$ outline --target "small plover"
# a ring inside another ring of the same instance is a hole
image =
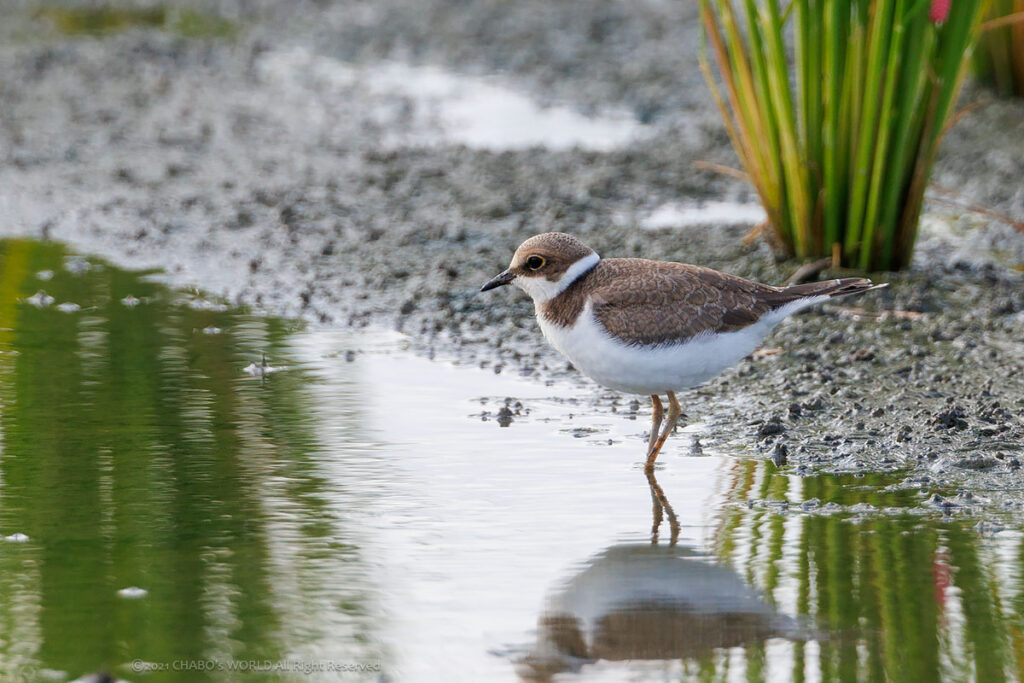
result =
[[[529,238],[516,250],[509,268],[483,285],[481,292],[512,283],[532,297],[539,326],[550,344],[568,358],[575,368],[602,385],[622,392],[651,395],[653,416],[645,469],[650,470],[682,411],[674,393],[706,382],[754,351],[776,324],[793,313],[828,299],[883,287],[863,278],[844,278],[778,288],[699,266],[634,258],[603,258],[570,234],[546,233]],[[661,430],[664,414],[660,394],[667,394],[669,406],[666,424]]]

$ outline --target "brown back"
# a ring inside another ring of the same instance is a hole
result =
[[[597,321],[612,335],[632,345],[648,346],[683,341],[704,332],[722,333],[738,330],[753,324],[765,314],[797,299],[823,295],[833,296],[867,290],[871,285],[870,281],[860,278],[833,280],[787,288],[773,287],[699,266],[642,259],[623,258],[602,260],[590,271],[578,279],[557,297],[541,305],[541,314],[550,322],[564,326],[572,325],[582,310],[589,294]]]

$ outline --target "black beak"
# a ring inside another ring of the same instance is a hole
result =
[[[500,286],[509,284],[516,276],[512,274],[509,270],[506,270],[490,280],[481,287],[480,291],[482,292],[490,290]]]

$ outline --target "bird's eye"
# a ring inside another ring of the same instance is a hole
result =
[[[526,266],[531,270],[538,270],[543,267],[546,263],[546,259],[544,257],[536,255],[531,255],[526,261]]]

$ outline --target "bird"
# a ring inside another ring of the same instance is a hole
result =
[[[776,325],[791,314],[833,298],[865,292],[885,286],[860,277],[839,278],[779,288],[697,265],[637,258],[601,258],[598,253],[569,233],[549,232],[530,237],[517,248],[508,268],[482,285],[481,292],[512,284],[532,298],[539,327],[547,341],[567,358],[575,368],[599,384],[624,393],[649,395],[652,403],[652,428],[648,440],[645,470],[652,471],[659,453],[683,412],[675,393],[702,384],[734,365],[755,350]],[[669,406],[666,420],[661,394],[667,396]]]

